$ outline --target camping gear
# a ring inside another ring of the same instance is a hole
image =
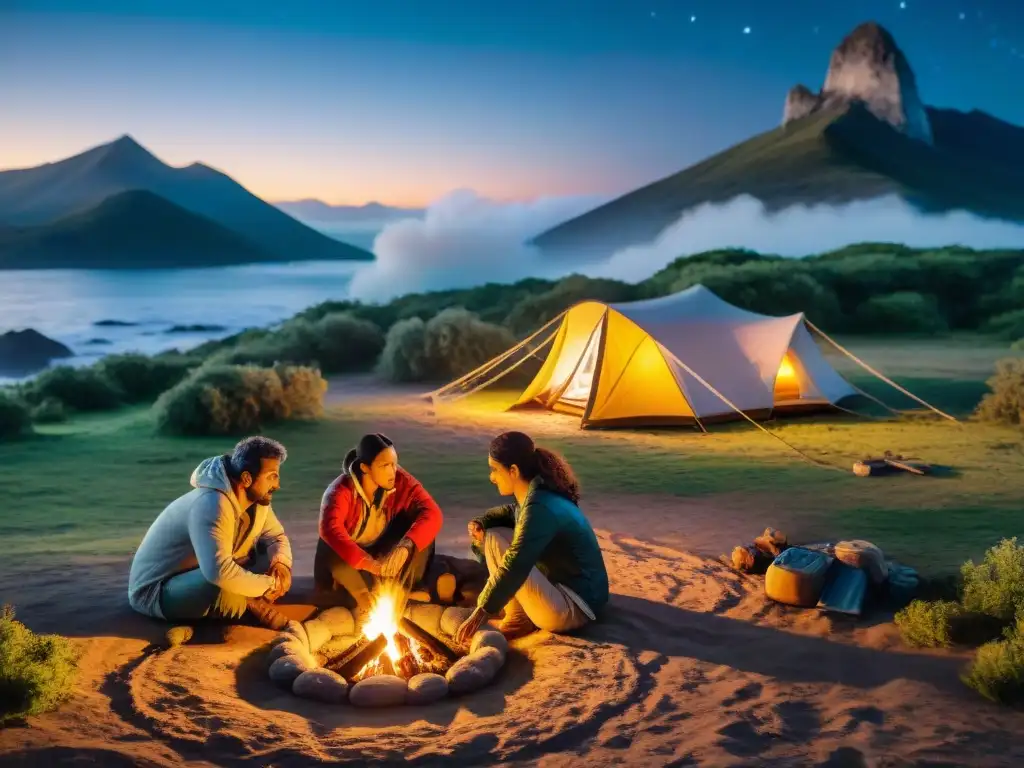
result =
[[[876,586],[885,582],[888,576],[888,569],[882,550],[870,542],[862,540],[850,540],[837,542],[834,548],[834,555],[836,559],[850,566],[864,570],[870,578],[871,582]]]
[[[910,603],[917,592],[919,585],[919,577],[917,571],[911,567],[891,561],[887,564],[888,576],[887,582],[890,601],[896,607],[902,607]]]
[[[829,569],[825,585],[816,607],[825,611],[842,613],[857,616],[861,614],[867,593],[868,576],[865,570],[837,559]]]
[[[770,527],[765,529],[762,535],[756,538],[752,543],[735,547],[732,552],[729,561],[735,569],[746,573],[763,574],[778,555],[788,547],[786,535]]]
[[[854,474],[861,477],[888,475],[905,472],[917,475],[923,475],[930,474],[932,469],[930,465],[922,463],[915,459],[906,458],[901,455],[895,455],[890,451],[885,451],[883,457],[869,458],[854,463],[853,468]]]
[[[824,587],[827,573],[835,559],[825,553],[801,547],[789,547],[778,556],[767,570],[765,584],[765,594],[771,599],[777,602],[800,607],[812,607],[817,605]]]

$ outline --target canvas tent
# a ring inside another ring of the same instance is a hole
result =
[[[680,292],[651,300],[614,304],[585,300],[563,313],[543,346],[551,343],[542,367],[511,408],[546,408],[579,417],[582,427],[680,425],[742,417],[763,418],[778,412],[827,408],[858,392],[823,356],[802,313],[781,317],[762,315],[733,306],[700,284]],[[503,376],[519,346],[453,384],[490,374],[492,380]]]

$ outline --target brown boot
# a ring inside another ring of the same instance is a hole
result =
[[[261,626],[277,631],[283,630],[288,623],[289,619],[280,612],[269,602],[263,598],[249,598],[247,601],[247,607],[249,611],[256,619]]]
[[[504,617],[499,625],[499,630],[506,638],[510,640],[525,636],[539,629],[530,619],[517,599],[513,598],[505,607]]]

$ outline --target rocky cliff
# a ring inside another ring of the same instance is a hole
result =
[[[918,93],[915,76],[905,56],[890,33],[874,21],[859,26],[846,36],[832,53],[824,84],[817,95],[804,85],[797,85],[787,94],[782,125],[807,116],[822,108],[857,101],[862,102],[877,117],[889,123],[909,137],[932,144],[933,136],[927,113]]]

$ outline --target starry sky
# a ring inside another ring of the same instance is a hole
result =
[[[423,205],[453,189],[467,187],[499,201],[549,195],[618,194],[681,169],[779,122],[787,89],[800,81],[817,91],[823,81],[832,48],[858,23],[874,19],[889,28],[910,60],[927,105],[983,110],[1024,125],[1024,0],[609,0],[235,0],[0,0],[0,168],[26,167],[67,156],[128,133],[171,165],[201,161],[225,171],[266,200],[317,198],[339,205],[375,200],[396,205]]]

